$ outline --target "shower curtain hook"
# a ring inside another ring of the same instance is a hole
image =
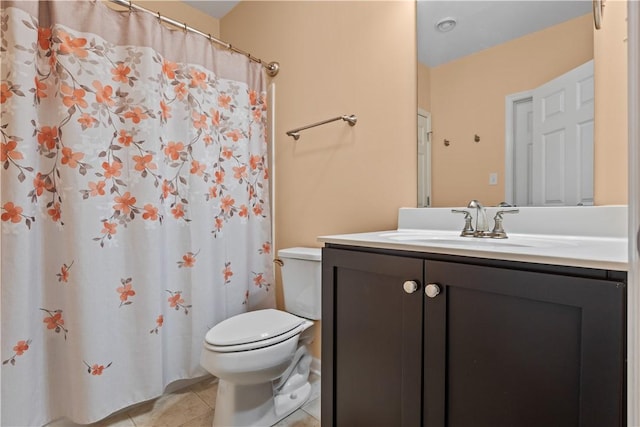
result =
[[[158,10],[157,14],[157,18],[159,23],[161,24],[162,22],[162,20],[160,12]]]
[[[186,33],[188,32],[188,28],[186,23],[183,23],[184,28],[184,32]]]
[[[133,1],[129,0],[129,13],[131,13],[133,11],[132,2]]]

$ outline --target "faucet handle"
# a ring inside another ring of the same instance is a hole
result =
[[[461,233],[462,238],[463,237],[467,237],[475,235],[474,234],[474,230],[471,223],[472,221],[472,217],[470,212],[465,210],[457,209],[452,209],[451,212],[453,213],[457,213],[464,214],[465,225]]]
[[[493,238],[504,239],[508,238],[508,237],[504,229],[502,224],[503,218],[503,214],[519,213],[519,209],[508,209],[504,210],[500,210],[496,212],[494,219],[494,227],[489,236]]]

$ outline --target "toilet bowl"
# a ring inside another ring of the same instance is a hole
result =
[[[219,378],[218,390],[213,425],[217,427],[271,426],[297,409],[306,402],[311,392],[311,387],[308,378],[312,359],[307,348],[313,337],[313,323],[310,319],[320,319],[320,248],[292,248],[279,251],[278,255],[283,262],[282,272],[286,311],[271,309],[258,310],[236,315],[221,322],[209,330],[205,337],[200,363],[207,370]]]

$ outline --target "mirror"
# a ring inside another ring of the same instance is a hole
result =
[[[562,1],[449,1],[417,0],[419,142],[418,146],[419,206],[464,206],[469,200],[479,199],[486,205],[496,205],[503,201],[519,205],[542,205],[547,206],[593,204],[593,29],[592,2],[584,0]],[[565,101],[578,97],[584,110],[569,113],[576,121],[561,129],[556,125],[544,127],[572,103]],[[560,93],[558,88],[570,79],[576,79],[579,93]],[[591,69],[591,77],[587,74],[572,74],[575,69]],[[576,183],[569,180],[578,175]]]

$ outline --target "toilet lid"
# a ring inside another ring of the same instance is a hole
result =
[[[262,341],[284,334],[296,328],[307,321],[306,320],[286,312],[272,309],[264,309],[240,314],[227,319],[221,322],[209,330],[205,337],[205,341],[209,344],[216,346],[230,346]]]

